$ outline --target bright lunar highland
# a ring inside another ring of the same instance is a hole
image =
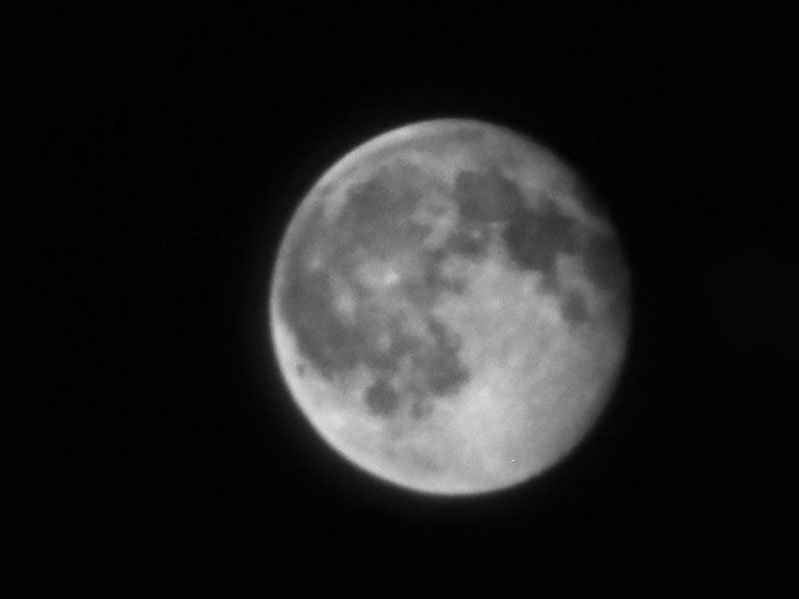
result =
[[[288,389],[313,429],[343,457],[380,479],[417,492],[452,495],[485,493],[523,483],[554,465],[584,440],[606,405],[624,359],[629,331],[629,276],[614,226],[587,193],[589,186],[572,167],[547,148],[508,129],[479,121],[447,119],[416,123],[377,136],[343,157],[316,181],[296,211],[281,242],[268,299],[271,339]]]

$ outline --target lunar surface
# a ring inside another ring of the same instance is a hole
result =
[[[438,120],[413,124],[376,137],[350,152],[321,176],[298,207],[283,238],[270,287],[269,308],[271,339],[289,391],[312,427],[338,454],[380,479],[418,492],[451,495],[486,493],[525,482],[553,466],[581,442],[604,409],[624,359],[629,329],[629,277],[614,226],[584,190],[590,189],[573,168],[548,149],[508,129],[473,120]]]

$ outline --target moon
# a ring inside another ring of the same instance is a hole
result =
[[[605,408],[625,358],[630,326],[629,273],[616,229],[575,169],[551,150],[509,128],[475,120],[447,119],[414,123],[374,137],[341,158],[313,184],[295,212],[282,239],[269,289],[269,336],[289,392],[312,428],[337,454],[380,480],[414,492],[444,495],[477,495],[511,487],[535,478],[559,462],[585,438]]]

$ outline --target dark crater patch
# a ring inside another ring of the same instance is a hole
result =
[[[422,255],[424,267],[420,276],[404,283],[404,293],[422,313],[427,313],[442,293],[462,290],[458,283],[441,276],[440,263],[453,250],[449,246],[433,253],[420,251],[421,243],[429,232],[429,226],[414,223],[410,218],[426,190],[424,181],[411,169],[399,166],[379,171],[374,177],[350,189],[348,198],[335,224],[325,227],[319,210],[312,214],[313,218],[301,225],[287,256],[284,284],[278,302],[284,318],[296,337],[300,354],[328,381],[352,373],[362,365],[377,378],[366,391],[364,402],[371,413],[391,418],[409,399],[411,414],[422,418],[439,397],[453,395],[469,381],[470,374],[457,355],[461,340],[432,316],[425,321],[433,341],[423,339],[405,330],[402,313],[393,312],[378,301],[371,290],[357,284],[352,275],[358,263],[357,250],[371,257],[394,257],[398,252],[413,251]],[[356,295],[354,319],[346,320],[336,310],[331,278],[334,272],[348,281]],[[326,247],[323,266],[311,272],[305,266],[308,253],[320,247]],[[390,383],[404,361],[410,361],[409,379],[402,382],[401,397]],[[489,226],[487,222],[474,220],[473,227]],[[487,237],[479,242],[485,246]]]
[[[582,295],[575,292],[568,292],[561,298],[561,311],[564,318],[568,323],[577,324],[583,323],[589,320],[589,315],[586,302]]]
[[[356,366],[361,358],[367,341],[366,332],[363,328],[356,326],[348,326],[340,320],[334,309],[334,297],[328,281],[328,277],[319,272],[309,273],[302,262],[303,253],[301,248],[291,253],[286,268],[285,286],[278,301],[283,316],[296,337],[299,351],[318,369],[323,376],[329,377],[335,373],[350,370]]]
[[[435,340],[433,344],[423,346],[412,355],[413,359],[415,378],[414,382],[422,395],[450,395],[456,393],[470,379],[470,374],[458,357],[457,353],[461,345],[460,339],[447,329],[445,325],[435,318],[428,318],[428,329]]]
[[[409,218],[416,209],[424,194],[423,184],[413,169],[399,165],[391,168],[385,167],[379,170],[373,177],[362,183],[352,186],[348,191],[348,198],[337,223],[340,246],[349,248],[359,244],[375,256],[390,256],[400,249],[420,244],[429,232],[429,226],[414,222]]]
[[[487,223],[504,221],[524,209],[525,199],[517,184],[503,176],[496,168],[485,171],[464,171],[458,174],[453,188],[452,195],[459,207],[461,217],[467,221],[474,221]]]
[[[360,363],[377,367],[386,357],[374,351],[374,327],[370,306],[359,302],[355,325],[344,322],[334,308],[335,300],[330,283],[330,275],[337,272],[349,279],[353,266],[355,249],[360,248],[372,255],[395,253],[399,247],[415,247],[427,233],[426,228],[412,222],[407,218],[413,211],[420,196],[419,190],[399,176],[384,169],[364,183],[354,186],[338,220],[333,226],[324,226],[322,205],[316,205],[300,223],[287,257],[284,285],[279,303],[283,316],[296,336],[299,350],[325,377],[353,370]],[[323,267],[316,271],[308,271],[304,259],[317,247],[325,247]]]
[[[285,315],[297,338],[300,352],[327,379],[352,372],[361,364],[376,375],[377,381],[367,390],[365,401],[369,410],[376,415],[390,416],[399,409],[402,399],[388,382],[398,372],[402,358],[409,358],[411,365],[407,393],[413,403],[431,401],[434,396],[452,395],[469,380],[470,374],[457,355],[460,342],[443,324],[432,318],[428,319],[428,327],[434,341],[426,341],[403,330],[401,316],[394,315],[376,320],[359,304],[354,322],[350,324],[342,323],[331,308],[333,299],[319,280],[310,280],[307,284],[288,287],[283,303]],[[381,334],[387,334],[390,340],[389,345],[380,345],[377,341]]]
[[[382,416],[387,416],[396,412],[400,404],[400,399],[397,393],[385,378],[379,378],[366,390],[365,401],[370,411],[374,414]]]
[[[490,241],[489,228],[486,224],[471,222],[465,222],[456,228],[447,239],[444,245],[444,250],[448,253],[453,253],[468,259],[478,261],[484,257],[489,249]]]
[[[621,249],[615,238],[605,235],[593,235],[587,242],[583,251],[583,259],[590,277],[599,288],[609,291],[623,291],[626,283],[626,273]]]
[[[611,304],[607,308],[607,317],[621,330],[627,330],[629,323],[629,304],[631,291],[628,272],[621,247],[615,237],[604,235],[596,235],[588,239],[583,252],[583,260],[589,276],[597,287],[613,295]]]
[[[347,203],[344,209],[344,215],[350,217],[354,224],[366,227],[384,226],[408,215],[412,212],[419,200],[419,191],[409,188],[399,190],[393,189],[379,174],[364,182],[356,185],[349,190]]]
[[[413,341],[403,334],[398,323],[387,315],[376,310],[374,305],[362,300],[357,300],[353,322],[344,321],[334,309],[335,299],[329,284],[329,277],[322,273],[308,273],[298,269],[289,275],[280,303],[284,318],[295,335],[300,353],[327,379],[354,371],[361,364],[378,372],[393,371],[401,354],[413,346]],[[388,331],[392,342],[386,350],[379,345],[378,336]]]
[[[540,209],[526,208],[520,213],[515,215],[504,230],[502,236],[512,262],[523,271],[533,270],[543,272],[545,287],[553,288],[556,282],[554,268],[557,255],[562,253],[574,254],[578,248],[579,236],[578,226],[575,220],[560,213],[551,201],[542,203]]]
[[[408,281],[405,287],[406,292],[411,301],[423,311],[427,311],[433,307],[442,294],[447,293],[462,294],[465,288],[465,282],[461,282],[443,276],[441,272],[442,262],[451,252],[448,246],[433,251],[423,253],[422,258],[424,262],[422,275],[414,280]]]
[[[411,405],[411,418],[417,421],[423,421],[433,413],[433,402],[429,397],[419,396],[415,397]]]

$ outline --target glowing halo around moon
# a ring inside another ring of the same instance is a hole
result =
[[[376,136],[340,159],[315,183],[295,213],[280,245],[268,302],[271,338],[288,390],[314,430],[344,458],[382,480],[422,493],[465,495],[495,491],[527,481],[556,464],[582,441],[603,410],[624,360],[629,330],[629,276],[613,225],[582,193],[586,188],[575,171],[551,151],[506,128],[478,121],[449,119],[417,123]]]

